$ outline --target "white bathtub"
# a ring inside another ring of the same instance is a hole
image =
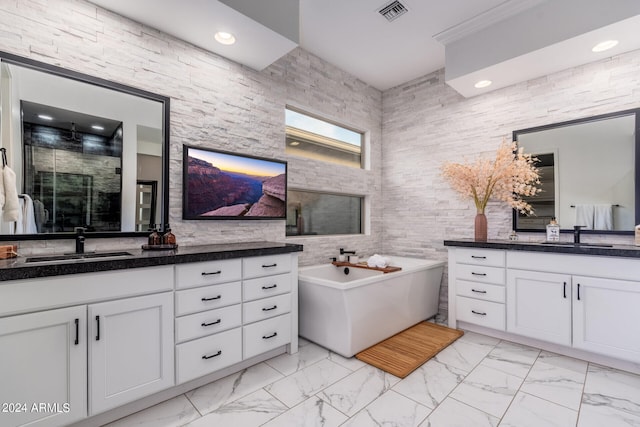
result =
[[[343,356],[349,357],[413,325],[436,315],[438,310],[439,292],[445,262],[403,257],[390,257],[391,265],[402,267],[401,271],[389,273],[359,268],[349,267],[346,275],[345,268],[327,264],[299,268],[299,335]]]

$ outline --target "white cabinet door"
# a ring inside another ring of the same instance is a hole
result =
[[[86,326],[86,306],[80,306],[4,318],[0,319],[0,406],[0,425],[4,427],[28,425],[33,426],[60,426],[69,424],[86,417],[86,363],[87,359]]]
[[[574,331],[573,346],[585,350],[640,363],[640,315],[638,311],[640,307],[640,285],[636,282],[588,277],[574,276],[573,317],[573,325]]]
[[[88,305],[89,335],[89,415],[93,415],[140,398],[174,385],[174,355],[173,302],[173,293],[164,293]]]
[[[565,345],[571,345],[571,275],[510,269],[507,272],[507,331],[518,334],[542,340]]]

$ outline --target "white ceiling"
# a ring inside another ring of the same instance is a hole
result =
[[[515,14],[543,3],[547,5],[568,0],[399,0],[409,11],[390,23],[377,12],[390,0],[299,0],[299,44],[269,28],[269,20],[251,19],[227,5],[241,0],[222,0],[227,4],[214,0],[90,0],[91,2],[260,71],[297,45],[357,77],[377,89],[385,90],[445,67],[445,45],[449,36],[456,33],[472,38],[468,27],[481,30],[499,18],[508,19],[508,13]],[[462,86],[451,85],[467,97],[533,77],[530,71],[519,77],[517,73],[527,71],[527,62],[520,60],[499,71],[511,79],[501,86],[497,85],[480,91],[468,90],[462,87],[483,73],[467,73],[472,77],[456,76]],[[563,47],[552,43],[551,57],[535,56],[536,72],[542,75],[558,70],[539,66],[545,63],[551,65],[562,57],[561,67],[578,65],[565,59],[576,54],[576,43]],[[213,33],[219,30],[235,33],[238,42],[232,46],[223,46],[213,41]],[[632,0],[591,0],[591,3],[607,4],[630,3]],[[620,48],[615,53],[640,48],[640,37],[634,36],[635,46]],[[270,0],[275,6],[291,4],[291,0]],[[577,10],[569,19],[576,19],[581,14]],[[543,26],[539,30],[542,35],[549,30]],[[291,13],[290,8],[283,7],[282,13]],[[482,67],[489,70],[499,64]],[[244,7],[251,2],[242,1]],[[589,62],[588,58],[579,61]]]

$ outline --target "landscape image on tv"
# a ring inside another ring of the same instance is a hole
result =
[[[287,162],[214,150],[191,147],[184,145],[183,150],[183,171],[183,219],[284,219],[286,215],[286,174]]]

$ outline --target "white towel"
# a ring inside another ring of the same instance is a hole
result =
[[[595,209],[594,205],[590,204],[580,204],[575,206],[576,212],[575,225],[582,226],[586,229],[594,229],[594,219]]]
[[[370,267],[374,267],[383,268],[389,265],[389,259],[380,255],[376,254],[375,254],[369,258],[366,264]]]
[[[16,234],[37,234],[38,232],[35,220],[34,207],[33,201],[29,195],[23,194],[19,201],[20,202],[21,210],[18,223],[16,225]]]
[[[10,222],[16,221],[18,220],[20,205],[19,207],[18,194],[16,184],[16,174],[9,166],[5,166],[3,170],[3,184],[5,199],[3,214],[3,221]]]
[[[611,204],[595,204],[594,207],[594,230],[613,230],[613,208]]]

